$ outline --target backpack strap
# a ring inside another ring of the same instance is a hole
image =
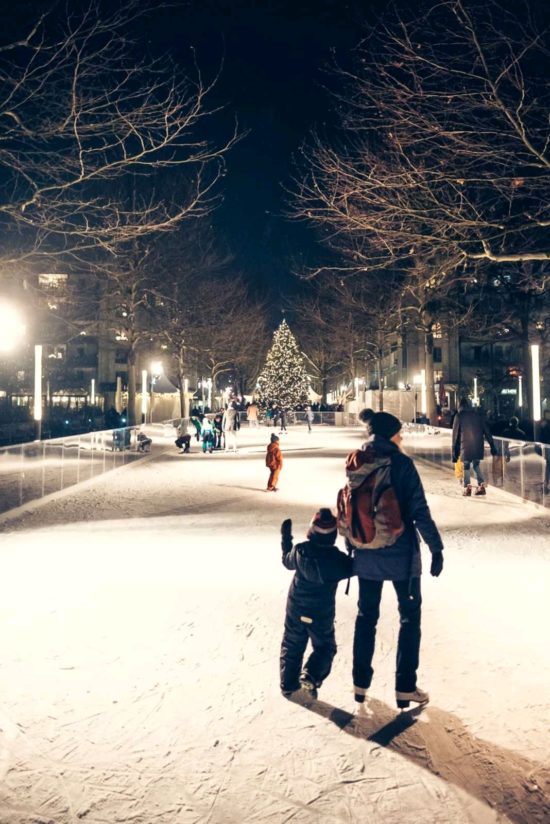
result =
[[[347,552],[349,557],[352,558],[352,546],[346,537],[345,542],[345,544]],[[346,597],[349,593],[351,579],[350,575],[347,580],[347,582],[345,590]]]

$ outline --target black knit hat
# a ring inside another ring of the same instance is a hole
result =
[[[386,412],[375,413],[370,423],[371,432],[376,436],[383,437],[389,440],[390,439],[401,430],[402,426],[398,418],[391,414]]]
[[[337,532],[337,522],[335,517],[329,508],[321,508],[313,517],[310,523],[310,527],[308,531],[308,537],[315,540],[321,541],[325,543],[334,543]]]
[[[272,433],[270,437],[271,444],[272,443],[277,442],[279,441],[279,437],[274,433]]]

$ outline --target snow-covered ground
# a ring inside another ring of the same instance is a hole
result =
[[[420,466],[431,507],[445,539],[445,568],[439,580],[423,575],[423,636],[419,684],[431,692],[431,704],[421,713],[396,714],[393,691],[397,615],[392,585],[386,586],[377,640],[374,681],[366,714],[356,716],[351,686],[351,646],[358,585],[353,580],[349,598],[339,589],[337,606],[339,654],[316,703],[289,702],[278,694],[278,658],[286,595],[291,576],[280,564],[279,527],[282,518],[293,517],[295,537],[300,540],[316,507],[332,504],[344,480],[343,457],[362,440],[358,431],[323,428],[308,436],[305,426],[282,436],[285,461],[278,494],[265,493],[267,429],[240,431],[238,455],[201,455],[194,440],[191,455],[179,456],[170,441],[146,459],[67,492],[1,525],[0,626],[0,824],[178,824],[305,823],[431,824],[550,821],[550,657],[548,653],[550,586],[550,516],[490,486],[487,498],[463,499],[451,472]]]

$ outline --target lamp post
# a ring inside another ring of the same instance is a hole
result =
[[[154,400],[153,396],[154,390],[154,386],[159,377],[163,374],[163,365],[161,361],[156,361],[151,363],[151,387],[150,410],[150,423],[154,422],[153,421],[153,412]]]
[[[541,419],[540,375],[540,348],[538,344],[531,344],[530,348],[531,352],[532,382],[532,404],[533,410],[534,436],[536,440]]]
[[[143,369],[141,375],[142,375],[141,400],[141,422],[144,423],[146,422],[147,407],[147,370]]]
[[[42,401],[42,345],[35,345],[34,350],[35,354],[34,363],[34,391],[33,416],[36,426],[36,440],[41,440],[43,408]]]

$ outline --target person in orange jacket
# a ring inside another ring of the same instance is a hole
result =
[[[270,442],[267,448],[266,461],[266,466],[269,468],[270,472],[266,491],[277,491],[277,483],[280,472],[283,465],[283,459],[281,450],[279,444],[279,438],[276,434],[272,434],[270,438]]]

